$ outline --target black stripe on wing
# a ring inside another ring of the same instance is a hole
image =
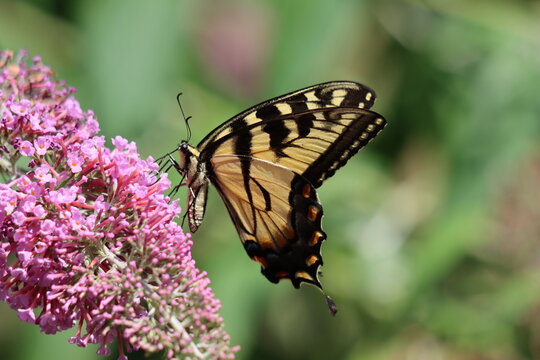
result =
[[[239,156],[244,187],[249,203],[253,205],[253,196],[250,187],[250,171],[251,161],[248,155],[251,153],[251,141],[252,137],[251,133],[247,127],[244,119],[239,119],[239,120],[231,124],[232,130],[236,137],[234,140],[234,153]],[[257,219],[255,213],[255,208],[251,206],[252,213],[251,215],[254,223],[253,226],[255,230],[257,227]],[[207,165],[209,169],[211,165]]]

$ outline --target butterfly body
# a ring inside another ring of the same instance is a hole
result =
[[[323,289],[318,279],[318,269],[323,263],[320,251],[321,243],[327,237],[321,226],[323,210],[315,190],[386,125],[383,116],[368,110],[376,97],[372,90],[358,83],[343,81],[336,81],[313,86],[266,101],[239,114],[213,130],[195,148],[183,140],[178,147],[180,159],[177,168],[185,178],[190,191],[188,195],[188,219],[191,232],[195,232],[203,220],[208,188],[212,183],[224,202],[247,253],[252,259],[260,263],[262,273],[273,283],[288,278],[297,289],[303,281]],[[334,313],[333,303],[328,305]]]

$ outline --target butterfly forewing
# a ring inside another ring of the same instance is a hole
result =
[[[237,124],[242,124],[246,121],[239,118],[233,126],[239,127],[234,131],[218,139],[212,146],[214,155],[234,153],[269,161],[273,163],[287,167],[297,173],[302,175],[316,187],[320,186],[325,179],[333,175],[337,169],[344,165],[350,157],[369,142],[385,126],[386,122],[379,114],[364,109],[339,107],[313,110],[304,113],[284,115],[245,126]],[[208,152],[202,152],[203,156]]]
[[[216,140],[238,130],[244,126],[252,125],[258,122],[277,118],[285,115],[294,114],[300,114],[308,111],[331,107],[341,107],[369,109],[374,103],[376,96],[375,92],[367,86],[358,83],[347,81],[335,81],[316,85],[299,90],[268,100],[252,107],[235,116],[219,126],[211,132],[199,143],[197,147],[202,150],[204,149],[210,152],[216,147]]]

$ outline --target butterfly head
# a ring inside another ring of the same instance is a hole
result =
[[[188,179],[197,172],[197,167],[199,163],[199,155],[200,153],[197,148],[190,145],[183,139],[178,146],[179,159],[178,166],[178,170],[183,176],[187,175]]]

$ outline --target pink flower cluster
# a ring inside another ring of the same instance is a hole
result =
[[[198,271],[191,256],[191,240],[174,221],[181,209],[162,194],[171,186],[165,176],[155,177],[157,166],[152,159],[140,160],[134,144],[119,137],[113,139],[114,150],[104,147],[104,137],[95,136],[99,128],[92,112],[83,112],[71,93],[75,91],[53,80],[51,70],[36,57],[30,65],[25,65],[23,52],[15,60],[11,51],[0,52],[0,174],[4,182],[0,186],[0,298],[16,310],[22,320],[38,325],[44,333],[51,334],[77,326],[77,334],[70,340],[80,346],[90,343],[101,344],[98,354],[107,355],[110,351],[106,345],[116,340],[119,344],[120,358],[126,359],[125,351],[142,349],[147,352],[163,352],[167,358],[205,359],[232,359],[237,348],[229,346],[229,337],[223,329],[223,322],[217,313],[220,304],[211,291],[206,273]]]

